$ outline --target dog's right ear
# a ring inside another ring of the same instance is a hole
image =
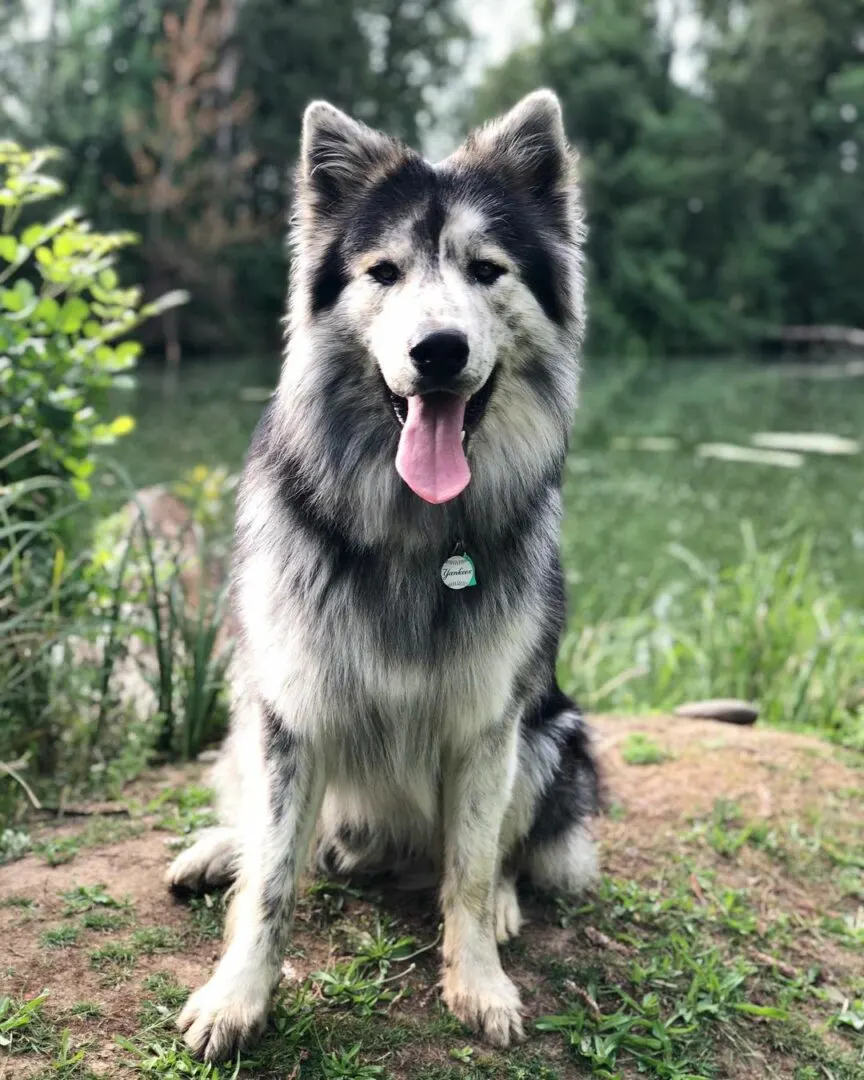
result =
[[[398,163],[405,153],[401,145],[387,136],[366,126],[325,101],[314,101],[306,109],[303,120],[299,174],[299,182],[311,207],[318,215],[328,216],[345,197],[381,177]]]

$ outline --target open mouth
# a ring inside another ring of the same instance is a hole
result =
[[[397,472],[411,490],[429,504],[442,504],[455,498],[469,485],[471,474],[465,451],[468,440],[483,418],[494,388],[495,376],[494,370],[485,385],[468,400],[457,394],[438,390],[405,398],[389,393],[395,415],[401,429],[395,464]]]
[[[462,433],[462,441],[466,443],[470,436],[478,427],[484,416],[493,392],[497,378],[498,368],[495,367],[486,382],[466,403]],[[408,399],[395,394],[383,383],[397,422],[404,427],[408,417]],[[425,400],[433,401],[437,398],[445,398],[451,396],[445,391],[434,391],[423,396]]]

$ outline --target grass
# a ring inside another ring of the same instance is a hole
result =
[[[70,1015],[78,1017],[82,1019],[98,1019],[102,1017],[103,1013],[102,1007],[97,1003],[89,1001],[80,1001],[71,1006],[69,1011]]]
[[[189,902],[189,908],[195,933],[199,939],[214,940],[220,940],[223,936],[227,902],[225,890],[215,892],[208,892],[200,896],[193,896]]]
[[[93,937],[75,951],[107,987],[125,986],[141,1004],[136,1033],[118,1044],[123,1071],[160,1080],[227,1080],[244,1076],[304,1080],[393,1080],[560,1080],[572,1076],[714,1080],[769,1061],[787,1080],[858,1080],[864,1068],[864,985],[859,972],[864,939],[863,847],[848,831],[835,836],[817,815],[753,820],[742,799],[723,799],[683,824],[656,880],[605,879],[596,897],[547,907],[534,918],[566,927],[557,950],[535,947],[531,929],[504,961],[526,984],[530,1042],[503,1055],[481,1046],[426,993],[436,979],[434,928],[389,917],[375,895],[333,882],[318,882],[298,906],[308,943],[323,935],[330,946],[304,981],[280,988],[266,1037],[241,1058],[218,1069],[193,1061],[171,1025],[188,992],[171,973],[173,955],[216,943],[224,923],[224,893],[194,898],[186,926],[125,929],[132,916],[113,885],[79,884],[61,894],[68,923],[43,930],[45,948],[72,946],[78,933],[124,933],[115,940]],[[864,385],[790,381],[765,368],[735,364],[625,366],[589,366],[582,410],[567,463],[563,549],[572,612],[561,656],[562,682],[595,710],[660,710],[699,696],[742,696],[759,700],[762,718],[773,724],[820,731],[852,747],[864,745],[861,706],[855,704],[864,668],[864,581],[859,566],[864,540],[860,458],[808,458],[791,470],[698,457],[694,449],[705,441],[747,444],[756,431],[825,430],[852,437],[859,434]],[[145,375],[138,399],[138,429],[119,449],[138,484],[169,481],[200,462],[238,468],[260,406],[240,400],[241,385],[266,381],[258,370],[222,364],[188,368],[177,399],[166,404]],[[82,1001],[55,1018],[41,996],[33,1002],[0,999],[0,1050],[39,1055],[47,1076],[86,1077],[87,1046],[73,1044],[63,1023],[99,1021],[100,1002]],[[145,808],[160,828],[184,837],[211,822],[210,791],[196,785],[168,789]],[[145,828],[141,821],[95,821],[76,834],[35,841],[36,854],[54,866],[92,844],[116,842]],[[632,734],[619,746],[637,784],[647,778],[637,770],[669,760],[662,740]],[[807,911],[783,900],[759,901],[759,882],[775,878],[819,901],[831,888],[832,904]],[[846,821],[860,814],[860,789],[826,793],[843,802]],[[27,912],[33,902],[13,897],[5,905]]]
[[[182,836],[187,836],[216,823],[216,815],[212,808],[214,793],[211,789],[199,785],[191,784],[181,788],[170,788],[161,793],[148,804],[147,812],[159,815],[156,822],[156,827],[170,831]]]
[[[75,944],[81,931],[76,927],[68,924],[64,924],[52,929],[47,930],[42,933],[40,937],[40,943],[43,947],[51,949],[63,949]]]
[[[96,970],[103,972],[110,981],[122,981],[129,977],[137,964],[138,956],[137,950],[128,943],[110,942],[104,946],[91,950],[89,954],[90,966]]]
[[[663,891],[648,889],[633,882],[605,879],[597,899],[581,906],[562,904],[562,921],[568,926],[585,919],[610,940],[609,964],[580,971],[554,961],[547,966],[551,977],[565,993],[570,990],[570,1007],[536,1022],[539,1031],[560,1033],[573,1057],[591,1068],[591,1075],[611,1080],[627,1065],[659,1080],[705,1080],[725,1073],[717,1070],[725,1054],[750,1055],[764,1044],[788,1048],[803,1066],[810,1063],[836,1080],[853,1080],[859,1069],[854,1043],[849,1050],[820,1041],[804,1016],[814,1001],[825,1001],[817,971],[798,973],[766,954],[768,949],[783,952],[787,934],[794,932],[783,922],[763,927],[750,906],[748,892],[717,888],[713,875],[699,875],[697,897],[686,874],[666,883]],[[843,1011],[823,1025],[823,1029],[840,1026]]]
[[[67,915],[81,914],[91,912],[100,908],[111,908],[116,909],[128,907],[128,903],[122,903],[111,897],[102,883],[89,886],[80,885],[61,893],[62,898],[67,902],[62,914]]]
[[[36,906],[36,901],[29,897],[13,895],[0,900],[0,908],[15,908],[23,910],[33,910]]]
[[[414,934],[366,897],[351,895],[351,909],[332,908],[329,963],[298,984],[284,986],[277,995],[266,1037],[238,1059],[217,1068],[194,1061],[173,1029],[174,1018],[189,994],[167,967],[147,975],[136,992],[141,1001],[136,1034],[116,1040],[124,1070],[156,1080],[235,1080],[248,1076],[305,1080],[394,1080],[560,1080],[576,1074],[609,1080],[638,1075],[659,1080],[719,1080],[729,1061],[795,1061],[795,1072],[764,1073],[798,1079],[858,1080],[864,1060],[861,1036],[864,1014],[860,982],[841,987],[834,976],[818,968],[793,968],[788,961],[792,944],[815,929],[796,918],[763,919],[749,890],[730,887],[721,871],[743,853],[746,843],[719,852],[708,843],[715,870],[695,862],[707,835],[695,829],[684,837],[684,853],[670,855],[658,885],[606,877],[595,896],[579,901],[560,901],[532,917],[557,921],[568,933],[566,950],[536,950],[529,935],[517,951],[520,979],[554,1007],[536,1017],[528,1026],[529,1043],[500,1054],[474,1041],[437,1003],[415,1004],[416,990],[434,983],[436,938]],[[45,1017],[43,996],[35,1003],[0,1001],[0,1036],[15,1053],[36,1054],[69,1080],[87,1076],[87,1041],[72,1042],[60,1019]],[[118,981],[130,974],[140,954],[180,950],[183,934],[153,926],[91,953],[91,964]],[[709,823],[741,831],[748,825],[740,806],[726,800],[715,806]],[[850,925],[821,928],[854,956],[862,947]],[[82,1000],[66,1012],[80,1023],[101,1018],[100,1005]],[[835,865],[824,852],[839,846],[826,836],[819,848],[821,873],[830,876]],[[97,885],[74,889],[76,896],[108,896]],[[774,858],[774,848],[759,841],[759,853]],[[801,881],[809,880],[809,870],[793,867]],[[107,911],[104,903],[76,917]],[[322,882],[312,901],[330,893]],[[857,842],[847,853],[856,859],[862,850]]]
[[[857,439],[864,396],[864,380],[806,381],[781,376],[769,366],[730,362],[593,362],[586,363],[582,402],[566,469],[563,555],[572,611],[559,665],[562,683],[590,708],[609,711],[666,710],[691,698],[737,696],[757,700],[764,720],[782,726],[818,730],[852,746],[864,747],[864,713],[856,703],[864,659],[864,579],[859,570],[864,537],[864,501],[860,497],[861,458],[806,455],[800,469],[701,458],[695,451],[703,442],[749,444],[753,434],[769,431],[824,431]],[[242,400],[243,386],[274,384],[278,365],[271,361],[189,364],[176,399],[164,402],[156,373],[143,372],[136,405],[137,430],[117,448],[125,464],[140,484],[169,481],[201,462],[238,469],[262,405]]]
[[[34,852],[49,865],[54,866],[71,862],[82,849],[121,842],[141,834],[144,830],[144,825],[140,822],[111,818],[96,818],[76,833],[59,836],[51,835],[33,845]]]
[[[624,761],[629,765],[647,765],[660,764],[669,759],[669,754],[658,744],[648,736],[640,733],[633,733],[624,740],[621,746],[621,754]]]

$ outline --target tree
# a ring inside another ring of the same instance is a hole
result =
[[[678,86],[671,74],[672,46],[656,0],[612,0],[590,5],[570,0],[545,0],[538,4],[540,34],[536,43],[520,48],[487,75],[471,111],[471,120],[499,111],[532,86],[545,83],[559,90],[573,139],[583,152],[583,176],[589,213],[590,341],[599,352],[637,347],[665,352],[730,350],[755,341],[776,324],[808,322],[864,323],[858,280],[864,238],[858,153],[864,133],[864,0],[701,0],[703,69],[698,85]]]
[[[248,92],[233,96],[237,57],[230,40],[236,25],[235,0],[191,0],[183,14],[168,12],[163,15],[164,39],[153,47],[162,71],[155,81],[150,116],[129,111],[124,121],[128,149],[138,179],[134,185],[115,184],[115,192],[145,217],[144,245],[151,272],[159,287],[180,282],[197,288],[212,310],[230,311],[233,299],[233,276],[224,256],[231,245],[261,238],[267,225],[253,218],[249,177],[256,160],[253,151],[238,148],[238,131],[249,119],[253,100]],[[169,388],[175,383],[180,357],[180,336],[177,313],[173,308],[163,319]]]
[[[368,123],[415,143],[431,120],[430,102],[437,88],[453,75],[464,53],[468,32],[455,0],[246,0],[239,9],[237,39],[241,57],[237,84],[253,93],[256,104],[249,126],[249,137],[259,156],[254,171],[256,212],[287,220],[291,193],[290,172],[296,159],[303,109],[310,100],[322,96]],[[275,327],[284,303],[285,253],[282,230],[275,230],[268,244],[237,249],[238,270],[258,304],[258,311],[266,324]]]
[[[682,350],[727,347],[735,339],[738,324],[712,289],[711,261],[717,232],[712,213],[717,173],[716,124],[707,103],[675,84],[670,73],[672,47],[662,30],[656,6],[644,0],[611,0],[603,5],[545,4],[538,42],[519,49],[487,76],[473,104],[471,121],[496,113],[536,85],[551,85],[561,96],[569,132],[579,150],[589,219],[588,255],[592,301],[589,314],[590,347],[603,353],[632,349]]]
[[[214,198],[232,226],[231,242],[220,244],[218,261],[222,284],[185,276],[189,267],[172,258],[180,284],[191,286],[194,295],[181,329],[186,345],[246,350],[278,342],[286,275],[284,236],[290,190],[288,176],[296,155],[302,110],[311,98],[325,95],[355,114],[414,141],[430,120],[432,95],[459,63],[467,34],[455,0],[213,0],[207,9],[218,16],[219,43],[207,69],[213,83],[201,97],[201,108],[222,117],[215,130],[201,133],[195,167],[207,160],[213,191],[230,189],[231,195]],[[57,0],[53,36],[38,33],[25,0],[10,0],[0,13],[0,117],[30,145],[48,141],[66,149],[63,173],[74,199],[110,226],[130,228],[152,238],[153,208],[144,196],[130,199],[129,192],[142,186],[142,153],[161,159],[155,133],[166,129],[155,87],[167,78],[165,18],[186,24],[191,0]],[[170,238],[177,254],[199,250],[208,236],[186,239],[181,212],[160,212],[162,238],[141,248],[143,260],[151,260]],[[206,234],[211,230],[202,223],[202,203],[189,193],[189,228]],[[252,229],[242,237],[235,214],[245,207],[251,221],[268,223],[265,236]],[[49,86],[40,75],[49,52],[56,58]],[[255,107],[242,115],[231,113],[231,102],[253,100]],[[234,283],[235,304],[221,303],[226,280]],[[156,272],[143,265],[136,272],[154,281],[164,271],[164,259]],[[234,167],[240,155],[247,166],[242,178]],[[129,117],[134,117],[137,131],[129,131]]]
[[[864,240],[860,149],[864,143],[864,0],[785,0],[781,6],[769,0],[748,0],[734,5],[702,0],[701,9],[706,22],[706,86],[728,150],[724,230],[728,238],[725,277],[738,279],[744,308],[775,322],[864,324],[864,305],[858,285]]]

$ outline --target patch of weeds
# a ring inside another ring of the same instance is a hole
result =
[[[20,859],[32,849],[32,840],[28,833],[21,831],[5,828],[0,833],[0,865]]]
[[[102,1006],[98,1003],[87,1001],[83,1001],[74,1003],[69,1010],[70,1015],[86,1019],[97,1019],[101,1017],[103,1013]]]
[[[151,1038],[143,1045],[118,1037],[117,1044],[131,1055],[131,1061],[126,1063],[138,1073],[157,1080],[220,1080],[238,1080],[240,1069],[240,1062],[229,1063],[220,1067],[196,1060],[185,1045],[175,1040],[163,1041]]]
[[[216,940],[223,936],[227,904],[226,892],[222,891],[190,897],[188,905],[194,929],[199,939]]]
[[[141,834],[144,828],[140,822],[126,821],[114,818],[95,818],[82,830],[76,834],[45,838],[33,844],[33,851],[49,865],[53,866],[68,863],[83,849],[96,846],[119,843]]]
[[[389,972],[394,963],[407,963],[418,955],[431,949],[435,943],[418,949],[414,937],[391,935],[387,923],[378,922],[374,933],[361,932],[356,941],[356,955],[349,960],[337,964],[331,969],[314,973],[310,976],[310,981],[329,1005],[347,1007],[357,1016],[370,1016],[380,1004],[390,1004],[403,996],[404,989],[393,990],[389,984],[407,975],[411,967],[391,976]]]
[[[647,735],[640,733],[634,733],[627,736],[621,745],[621,757],[626,764],[636,766],[659,764],[669,760],[671,755]]]
[[[741,936],[748,936],[758,932],[758,919],[749,902],[747,891],[728,888],[712,896],[717,906],[716,918],[724,929]]]
[[[729,964],[713,946],[694,949],[694,942],[685,935],[672,935],[663,944],[657,943],[649,956],[633,963],[629,977],[634,989],[633,995],[618,987],[591,987],[586,993],[587,1003],[581,1000],[564,1013],[539,1019],[537,1030],[562,1032],[575,1055],[591,1066],[593,1075],[612,1079],[627,1061],[634,1063],[640,1072],[664,1079],[704,1076],[711,1068],[711,1038],[705,1028],[718,1021],[729,1023],[737,1014],[757,1015],[764,1018],[785,1019],[783,1011],[748,1002],[743,987],[752,969],[739,960]],[[614,1011],[602,1011],[600,1000]]]
[[[370,970],[366,962],[356,959],[335,964],[331,970],[314,972],[310,977],[325,1001],[332,1006],[347,1008],[358,1016],[369,1017],[379,1005],[394,1003],[402,995],[401,991],[390,989],[383,975],[379,972]]]
[[[864,908],[859,908],[856,912],[840,916],[827,916],[823,918],[821,924],[823,929],[840,938],[843,944],[856,948],[864,948]]]
[[[154,995],[156,1003],[169,1009],[176,1010],[184,1004],[189,995],[189,990],[185,987],[178,983],[174,975],[168,972],[160,971],[152,974],[143,981],[143,988]]]
[[[770,1043],[773,1049],[797,1062],[795,1080],[811,1080],[814,1076],[820,1080],[861,1080],[861,1057],[855,1053],[851,1055],[827,1045],[812,1027],[805,1023],[792,1023],[781,1026],[772,1026]]]
[[[77,835],[45,839],[34,845],[34,852],[50,866],[60,865],[71,861],[78,853],[82,845]]]
[[[60,1040],[50,1066],[51,1070],[50,1075],[61,1080],[95,1080],[95,1075],[84,1067],[85,1057],[85,1048],[81,1046],[77,1047],[73,1046],[69,1029],[64,1029],[60,1035]]]
[[[798,1003],[824,995],[815,988],[819,970],[790,974],[764,954],[753,949],[752,957],[766,963],[758,968],[734,950],[734,938],[762,937],[745,890],[716,887],[714,874],[687,874],[664,884],[663,891],[645,889],[634,882],[604,879],[595,900],[580,907],[561,904],[562,921],[573,926],[583,919],[613,940],[629,945],[630,959],[609,952],[610,970],[588,966],[574,971],[571,963],[545,972],[558,989],[570,993],[570,1008],[538,1022],[538,1030],[561,1032],[573,1055],[596,1076],[610,1080],[630,1067],[659,1080],[704,1080],[719,1073],[721,1047],[768,1047],[799,1062],[798,1077],[829,1075],[835,1080],[853,1080],[861,1067],[823,1041],[820,1034],[790,1012]],[[858,1004],[842,998],[835,1002],[834,1028],[859,1038],[854,1026]],[[771,933],[775,946],[789,924],[780,923]],[[735,813],[727,806],[721,813],[727,821]],[[854,918],[841,921],[847,933]],[[733,938],[716,941],[718,931]],[[840,1025],[836,1008],[847,1018]]]
[[[127,943],[111,942],[106,945],[91,951],[89,957],[91,967],[102,972],[112,980],[124,980],[130,976],[137,963],[137,953]]]
[[[833,865],[858,870],[864,869],[864,853],[856,851],[850,851],[843,845],[833,843],[826,839],[822,839],[822,850]]]
[[[143,1002],[138,1014],[139,1022],[149,1033],[169,1027],[180,1007],[184,1004],[190,992],[178,983],[172,974],[161,970],[149,976],[144,980],[143,987],[153,995],[152,999],[148,999]]]
[[[102,932],[118,930],[128,926],[130,919],[125,915],[117,912],[97,911],[92,911],[84,914],[81,920],[81,924],[84,928]]]
[[[0,908],[14,908],[28,910],[36,909],[36,901],[28,897],[13,895],[0,900]]]
[[[103,884],[77,886],[60,894],[67,903],[63,911],[63,915],[72,915],[85,913],[97,908],[119,908],[129,906],[127,902],[122,903],[114,899],[108,894]]]
[[[860,1034],[864,1034],[864,1000],[856,1000],[850,1001],[846,1001],[837,1016],[835,1022],[838,1027],[845,1028]]]
[[[383,1066],[377,1065],[364,1065],[359,1062],[359,1055],[362,1045],[358,1043],[348,1050],[340,1052],[332,1052],[324,1055],[321,1063],[323,1076],[327,1080],[370,1080],[386,1075]]]
[[[732,859],[747,845],[776,854],[780,846],[776,832],[764,822],[756,821],[747,822],[739,805],[735,800],[720,798],[715,801],[709,819],[695,821],[690,837],[704,840],[721,857]]]
[[[422,1080],[559,1080],[559,1074],[550,1067],[540,1058],[534,1055],[522,1055],[517,1052],[509,1051],[505,1060],[496,1055],[486,1054],[478,1054],[470,1046],[450,1051],[450,1056],[460,1063],[453,1066],[425,1066],[422,1072]]]
[[[375,899],[354,886],[327,879],[315,880],[300,901],[300,906],[310,909],[311,914],[317,917],[320,922],[326,924],[335,920],[342,914],[347,899]]]
[[[391,928],[387,921],[378,919],[373,932],[361,931],[354,940],[355,957],[358,961],[375,966],[382,974],[386,974],[393,962],[403,961],[418,954],[417,941],[413,936],[397,936],[389,932]]]
[[[198,785],[190,785],[183,788],[168,789],[155,798],[147,807],[147,811],[159,815],[155,823],[156,828],[176,833],[181,836],[187,836],[201,829],[215,825],[217,821],[215,813],[212,809],[214,794],[211,789]]]
[[[64,924],[55,928],[44,931],[40,936],[40,945],[45,948],[54,949],[60,949],[69,947],[76,942],[80,932],[77,927],[68,924]]]
[[[48,1051],[56,1045],[56,1034],[51,1026],[42,1016],[42,1008],[48,996],[48,992],[44,992],[28,1001],[15,1000],[9,997],[0,997],[0,1049],[5,1054],[38,1053]]]
[[[617,822],[625,820],[627,816],[627,811],[625,805],[612,798],[607,808],[606,813],[610,820]]]
[[[182,937],[173,927],[155,926],[136,930],[131,936],[129,944],[134,952],[148,956],[157,953],[175,951],[182,943]]]

